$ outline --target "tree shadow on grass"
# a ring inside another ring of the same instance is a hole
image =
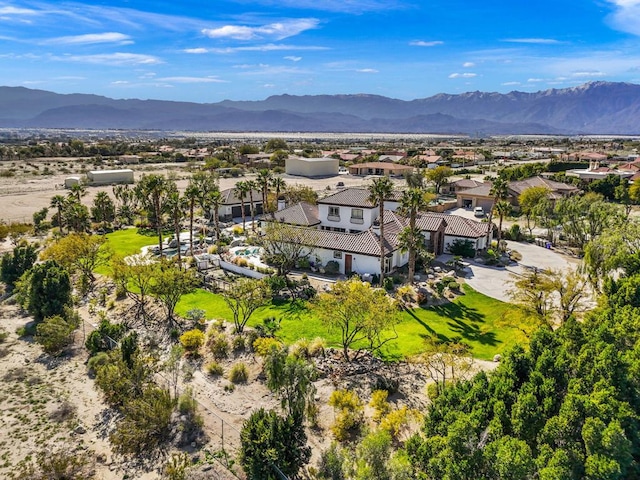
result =
[[[437,332],[432,328],[423,320],[416,315],[412,309],[405,309],[406,312],[421,325],[423,326],[428,333],[423,333],[419,334],[420,337],[425,339],[429,338],[430,339],[437,339],[442,342],[447,342],[451,339],[445,335]]]

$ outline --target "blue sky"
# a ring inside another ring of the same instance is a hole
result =
[[[62,93],[93,93],[111,97],[210,102],[225,100],[259,100],[275,94],[375,94],[404,99],[424,98],[439,93],[461,93],[469,91],[531,91],[569,87],[595,80],[640,82],[640,0],[472,0],[235,0],[169,1],[115,0],[76,2],[54,1],[0,1],[0,85],[30,87]]]

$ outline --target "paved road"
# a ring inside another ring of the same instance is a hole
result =
[[[561,270],[574,269],[578,266],[579,261],[548,249],[531,244],[507,241],[508,248],[517,251],[522,254],[522,259],[517,265],[504,268],[497,268],[483,265],[470,261],[469,273],[465,282],[480,293],[506,302],[510,301],[508,290],[513,286],[514,276],[525,272],[527,268],[536,267],[536,268]]]

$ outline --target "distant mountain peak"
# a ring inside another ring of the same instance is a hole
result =
[[[290,131],[415,133],[520,134],[594,134],[633,135],[640,134],[637,118],[640,113],[640,86],[635,84],[601,81],[595,81],[576,86],[532,92],[513,91],[506,93],[476,91],[457,94],[438,94],[430,97],[407,101],[368,93],[298,96],[289,94],[273,95],[261,101],[225,101],[207,104],[150,100],[116,100],[96,95],[74,94],[64,95],[21,87],[0,87],[0,127],[61,128],[98,128],[212,131]]]

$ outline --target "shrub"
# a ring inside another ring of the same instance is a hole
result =
[[[380,425],[380,429],[388,432],[395,441],[402,430],[402,429],[406,427],[412,418],[419,419],[419,414],[417,411],[408,409],[405,405],[402,408],[390,411],[381,421]]]
[[[324,355],[325,350],[326,346],[326,340],[320,337],[315,337],[310,343],[308,347],[308,352],[310,357],[315,357],[320,355]]]
[[[468,258],[473,258],[476,254],[472,240],[466,240],[456,239],[449,245],[448,250],[451,254],[460,256]]]
[[[230,348],[229,342],[224,334],[216,334],[218,335],[213,335],[208,339],[207,345],[213,355],[216,359],[226,358],[228,356]]]
[[[373,420],[377,422],[390,412],[391,407],[387,399],[389,393],[385,390],[373,390],[371,398],[369,405],[374,409]]]
[[[232,342],[232,347],[234,351],[242,351],[246,348],[245,339],[243,335],[237,335],[233,337]]]
[[[213,361],[206,364],[205,369],[206,373],[211,376],[219,376],[223,375],[224,371],[223,367],[217,362]]]
[[[99,367],[107,364],[110,360],[109,355],[105,352],[99,352],[88,360],[87,364],[89,372],[95,373]]]
[[[373,381],[372,390],[382,390],[386,391],[389,395],[393,395],[393,394],[398,392],[400,384],[398,378],[389,378],[385,376],[381,375],[376,375],[374,383]]]
[[[253,343],[253,349],[255,353],[259,356],[264,358],[275,351],[279,350],[281,347],[281,342],[275,338],[269,337],[261,337],[256,339]]]
[[[454,281],[450,282],[447,285],[449,289],[455,291],[459,291],[460,287],[460,285],[458,282]]]
[[[394,287],[394,285],[393,278],[387,277],[385,277],[384,282],[384,286],[385,290],[389,291],[393,289]]]
[[[184,348],[188,354],[193,354],[197,353],[200,348],[204,343],[205,338],[205,334],[201,330],[197,329],[193,329],[186,332],[180,336],[180,343]]]
[[[333,260],[332,260],[328,262],[327,263],[324,268],[326,273],[329,274],[335,274],[339,273],[339,265],[337,261]]]
[[[245,364],[240,362],[233,365],[229,373],[229,380],[234,384],[242,383],[246,383],[248,379],[248,370]]]
[[[335,390],[332,394],[329,400],[329,405],[333,407],[336,414],[336,420],[331,430],[338,441],[344,441],[352,434],[358,431],[363,421],[363,414],[364,410],[362,402],[355,391],[348,390]]]
[[[72,343],[73,337],[74,327],[68,323],[60,315],[46,318],[43,322],[37,325],[35,338],[36,342],[40,344],[45,352],[54,355],[59,355],[66,347]]]
[[[300,338],[291,346],[290,350],[290,354],[297,358],[310,358],[309,349],[310,341],[305,338]]]

